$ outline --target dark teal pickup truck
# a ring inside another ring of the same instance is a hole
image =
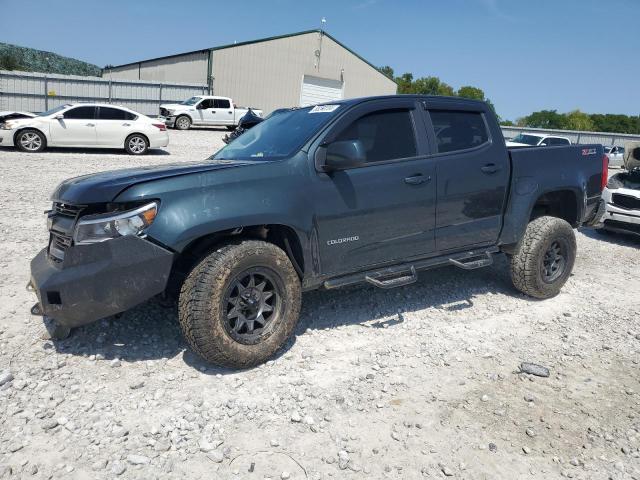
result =
[[[57,334],[64,335],[72,328],[124,311],[158,294],[178,296],[180,324],[191,347],[208,361],[234,367],[250,367],[270,358],[292,333],[298,319],[302,291],[320,288],[330,289],[365,282],[385,289],[416,282],[418,271],[448,264],[470,270],[490,265],[497,253],[509,256],[514,287],[536,298],[556,296],[571,273],[577,249],[573,228],[596,221],[607,171],[602,145],[507,149],[497,119],[485,103],[457,98],[418,96],[391,96],[356,99],[277,112],[204,161],[100,173],[66,180],[52,193],[53,207],[48,213],[50,243],[32,260],[30,285],[39,299],[32,312],[54,319]]]

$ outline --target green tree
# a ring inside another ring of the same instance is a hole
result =
[[[561,129],[565,128],[565,119],[564,115],[558,113],[557,110],[541,110],[543,111],[534,112],[526,117],[520,118],[517,122],[518,126],[534,128]]]
[[[415,93],[413,90],[413,75],[410,73],[405,73],[401,76],[396,78],[395,80],[398,85],[398,94],[406,94]]]
[[[0,70],[23,70],[18,59],[16,56],[9,53],[0,53]]]
[[[391,79],[394,80],[394,70],[392,67],[388,66],[383,66],[378,68],[379,71],[386,76]]]
[[[483,91],[479,88],[471,86],[464,86],[459,88],[457,92],[457,96],[470,99],[481,100],[485,101],[485,95]]]
[[[589,115],[578,110],[574,110],[564,115],[565,117],[564,123],[566,128],[572,130],[593,131],[594,124]]]
[[[422,77],[417,79],[413,82],[412,91],[411,93],[429,95],[440,95],[453,96],[454,92],[453,88],[447,84],[443,82],[437,77],[431,76],[427,77]]]
[[[502,120],[500,123],[500,125],[505,126],[513,126],[515,125],[513,121],[509,120]]]

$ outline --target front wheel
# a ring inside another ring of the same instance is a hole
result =
[[[301,297],[300,281],[287,255],[275,245],[261,241],[248,240],[224,246],[204,258],[192,271],[183,284],[179,299],[179,320],[184,336],[193,350],[207,361],[219,365],[236,368],[247,368],[265,362],[283,345],[293,332],[299,316]]]
[[[179,130],[188,130],[191,126],[191,120],[188,116],[184,115],[182,115],[177,118],[175,122],[175,127]]]
[[[570,275],[575,261],[576,253],[576,243],[574,231],[569,223],[562,219],[548,216],[542,216],[530,222],[511,259],[511,276],[514,286],[524,293],[533,297],[543,299],[550,298],[558,294]]]
[[[16,135],[16,145],[18,149],[24,152],[35,153],[44,150],[46,143],[46,138],[40,131],[33,129],[27,129],[20,132]]]
[[[145,136],[138,134],[131,134],[125,141],[125,149],[129,154],[134,155],[142,155],[147,153],[149,147],[149,143]]]

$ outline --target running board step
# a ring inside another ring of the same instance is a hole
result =
[[[389,289],[407,285],[417,282],[418,277],[414,266],[411,266],[408,273],[397,277],[386,280],[377,279],[383,275],[379,275],[373,274],[365,276],[365,281],[379,288],[385,289]]]
[[[339,288],[366,282],[382,288],[393,288],[414,283],[417,279],[417,271],[425,270],[448,265],[454,265],[466,269],[479,268],[493,264],[492,254],[500,252],[496,246],[472,250],[459,253],[419,259],[413,259],[409,262],[384,267],[372,270],[354,273],[330,279],[324,281],[323,286],[328,289]]]
[[[493,257],[490,252],[486,252],[481,258],[475,257],[461,260],[457,260],[453,258],[449,258],[449,263],[457,267],[467,270],[471,270],[488,266],[493,264]]]

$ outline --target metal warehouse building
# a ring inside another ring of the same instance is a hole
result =
[[[263,109],[266,114],[277,108],[302,106],[345,98],[396,93],[396,84],[363,58],[322,30],[310,30],[302,32],[178,54],[111,67],[104,71],[103,76],[119,79],[196,83],[207,85],[211,94],[230,97],[238,104]]]

